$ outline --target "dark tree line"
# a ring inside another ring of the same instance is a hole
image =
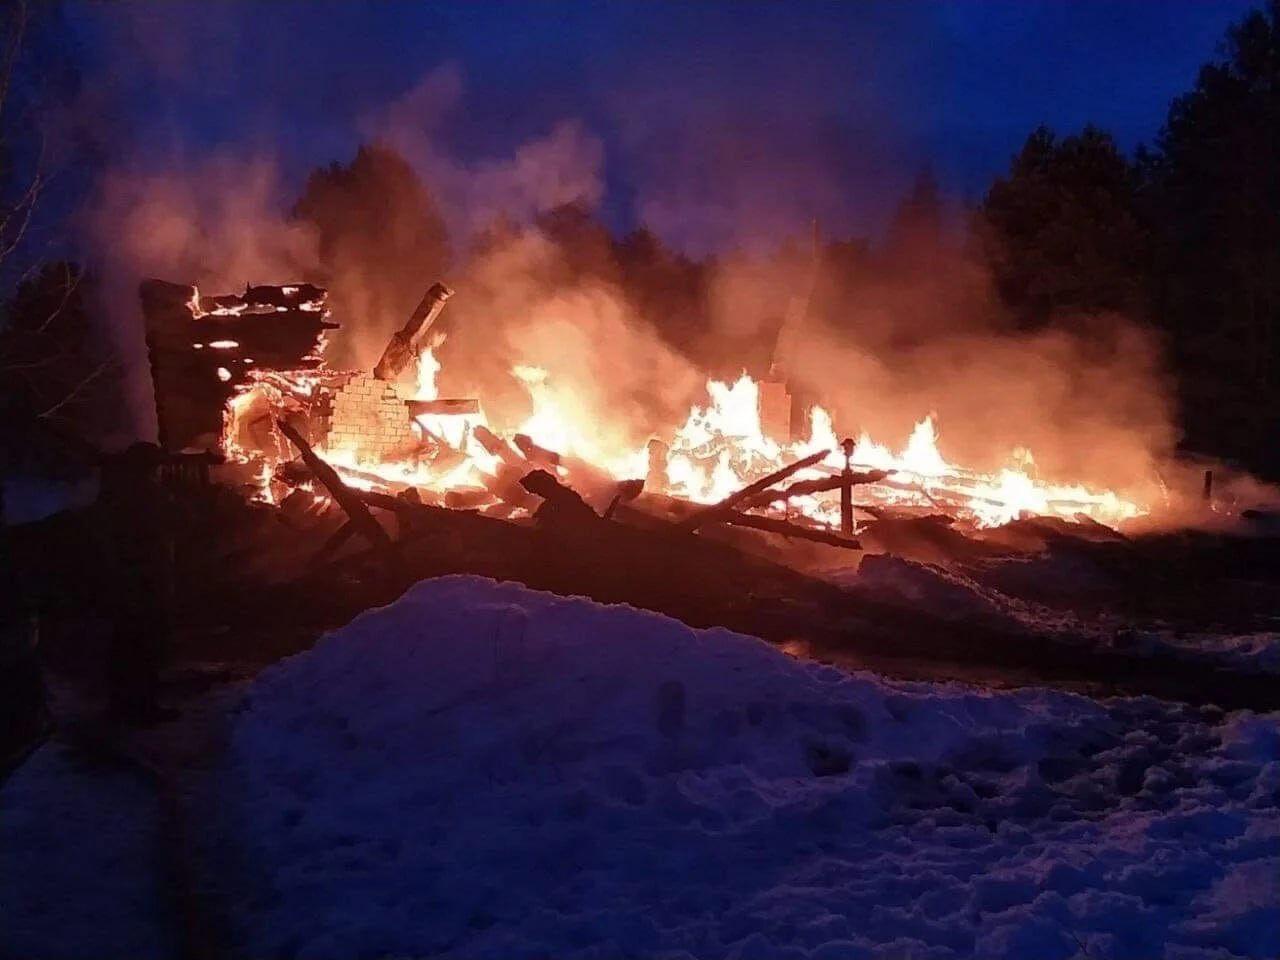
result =
[[[1127,159],[1107,133],[1092,128],[1060,140],[1043,128],[1030,136],[1007,174],[991,185],[974,222],[1001,296],[1023,323],[1040,326],[1068,316],[1117,311],[1141,318],[1164,333],[1168,363],[1178,382],[1181,419],[1186,447],[1240,461],[1270,476],[1280,476],[1280,199],[1280,2],[1272,0],[1228,31],[1218,58],[1202,68],[1192,91],[1174,101],[1154,144]]]

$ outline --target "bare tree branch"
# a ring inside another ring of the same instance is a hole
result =
[[[28,10],[26,0],[14,0],[11,8],[12,24],[5,48],[4,58],[0,63],[0,116],[3,112],[12,80],[23,44],[28,21]]]
[[[58,411],[69,404],[95,381],[117,366],[116,360],[112,359],[103,362],[97,366],[68,392],[62,399],[37,415],[41,419],[49,419]]]

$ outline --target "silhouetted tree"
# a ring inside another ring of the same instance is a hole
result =
[[[389,333],[403,323],[430,284],[445,274],[450,258],[445,225],[431,195],[407,161],[394,150],[382,145],[363,145],[349,164],[333,164],[311,174],[293,211],[295,217],[313,224],[317,228],[323,276],[314,278],[329,288],[335,314],[353,335],[342,339],[356,354],[334,359],[371,367]]]
[[[100,443],[105,433],[120,425],[119,365],[87,310],[86,281],[81,267],[68,263],[41,264],[37,252],[43,244],[31,242],[38,211],[52,210],[55,217],[67,214],[67,170],[61,169],[64,196],[50,209],[41,202],[50,176],[51,152],[40,123],[40,110],[50,97],[67,93],[76,79],[55,32],[59,11],[55,4],[16,1],[0,5],[0,481],[8,472],[63,473],[84,471],[89,442]],[[50,223],[45,223],[39,240],[49,243]]]
[[[67,446],[59,438],[95,443],[116,425],[120,407],[120,368],[86,308],[88,281],[79,265],[59,263],[45,266],[33,278],[22,283],[0,317],[0,459],[0,468],[11,470],[33,469],[45,473],[75,466],[65,455],[77,452],[80,442]]]
[[[1136,211],[1139,175],[1108,134],[1090,125],[1079,134],[1059,140],[1048,128],[1040,127],[1029,136],[1006,176],[997,178],[985,196],[973,223],[979,247],[991,270],[998,293],[1023,326],[1036,327],[1063,313],[1085,314],[1113,311],[1135,314],[1142,311],[1147,245],[1146,233]]]
[[[891,218],[887,234],[886,248],[891,259],[925,260],[945,245],[946,208],[937,181],[929,167],[925,167],[917,174],[907,195],[899,205]]]
[[[1190,443],[1198,448],[1242,458],[1275,474],[1280,473],[1280,345],[1277,340],[1280,317],[1280,2],[1273,0],[1229,30],[1219,60],[1202,67],[1193,90],[1174,101],[1148,161],[1151,188],[1144,204],[1159,236],[1152,290],[1161,322],[1169,329],[1183,390],[1183,416]]]
[[[615,256],[620,268],[622,285],[629,300],[667,342],[693,359],[708,339],[709,319],[706,305],[707,263],[694,261],[667,247],[659,237],[643,226],[615,244]]]

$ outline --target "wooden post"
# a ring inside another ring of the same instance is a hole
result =
[[[853,477],[851,465],[851,459],[854,449],[854,441],[850,438],[845,438],[841,444],[845,459],[845,463],[842,474],[841,497],[841,531],[843,535],[850,536],[853,531],[853,502],[852,497]]]

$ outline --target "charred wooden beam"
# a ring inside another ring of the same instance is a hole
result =
[[[419,400],[404,401],[410,417],[414,418],[426,415],[466,415],[479,413],[479,400],[470,398],[463,399],[440,399],[427,401]]]
[[[347,520],[344,524],[332,532],[312,558],[311,563],[314,566],[322,564],[339,551],[356,533],[356,526],[351,520]]]
[[[822,544],[849,549],[861,549],[861,543],[857,539],[821,529],[813,528],[774,518],[751,514],[733,512],[729,512],[715,518],[714,522],[760,530],[781,535],[788,538],[801,539]]]
[[[846,489],[857,485],[877,483],[889,475],[890,471],[873,470],[862,472],[851,472],[848,477],[843,476],[825,477],[799,481],[779,490],[768,490],[739,505],[743,509],[752,509],[795,497]]]
[[[481,476],[481,483],[496,498],[513,507],[534,511],[538,506],[537,498],[531,494],[523,484],[523,480],[529,474],[530,466],[526,463],[515,466],[504,463],[499,465],[496,475],[491,477]]]
[[[531,464],[518,454],[507,441],[500,437],[482,424],[477,424],[473,431],[473,435],[487,453],[498,458],[507,466],[519,469],[524,468],[526,472],[530,468]]]
[[[494,496],[488,489],[481,487],[450,488],[444,495],[444,505],[449,509],[459,511],[473,511],[494,503]]]
[[[853,484],[853,474],[851,458],[856,446],[852,438],[845,438],[841,443],[841,449],[844,455],[845,463],[841,476],[842,483],[840,488],[841,496],[841,521],[840,528],[842,535],[848,536],[852,534],[854,525],[852,492]]]
[[[347,515],[355,530],[373,546],[390,550],[393,546],[390,537],[369,511],[368,507],[341,479],[333,467],[320,458],[296,429],[286,421],[282,419],[277,421],[278,428],[297,448],[303,460],[316,478],[329,492]]]
[[[528,461],[541,467],[557,467],[562,464],[563,458],[561,454],[538,445],[526,434],[516,433],[513,438],[514,444]]]
[[[744,487],[717,503],[685,519],[679,526],[688,531],[693,531],[705,523],[717,520],[719,516],[735,509],[785,479],[806,468],[821,462],[829,454],[829,450],[821,450],[776,471]]]
[[[412,358],[415,344],[422,334],[426,332],[436,320],[453,291],[444,284],[437,282],[430,287],[402,328],[393,335],[373,371],[375,377],[382,380],[395,380],[408,365]]]

